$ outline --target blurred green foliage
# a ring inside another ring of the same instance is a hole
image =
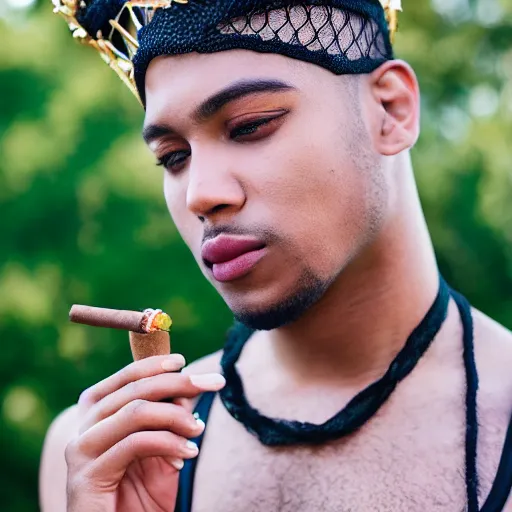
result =
[[[76,401],[80,391],[131,361],[125,333],[70,325],[66,317],[71,303],[82,303],[110,307],[140,309],[153,305],[171,312],[174,319],[173,350],[183,352],[189,361],[221,347],[232,315],[204,279],[169,219],[161,191],[161,176],[141,139],[142,111],[126,89],[93,51],[73,43],[64,23],[52,14],[50,2],[29,5],[29,0],[0,0],[0,335],[2,350],[0,365],[0,502],[2,511],[29,512],[37,510],[37,474],[40,451],[46,428],[58,412]],[[512,144],[512,4],[504,0],[481,0],[468,5],[467,0],[405,1],[396,54],[411,63],[419,75],[423,96],[422,138],[412,153],[421,194],[443,274],[456,287],[463,291],[477,307],[512,328]]]

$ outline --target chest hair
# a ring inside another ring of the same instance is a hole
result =
[[[197,468],[194,486],[193,512],[417,512],[463,512],[466,506],[464,458],[465,428],[464,393],[461,389],[448,396],[430,396],[428,400],[409,401],[406,394],[397,392],[364,427],[357,432],[340,440],[319,446],[281,447],[265,447],[240,424],[231,417],[217,398],[212,408]],[[479,466],[481,505],[490,490],[501,453],[508,418],[504,416],[491,421],[489,428],[481,421],[479,447]],[[480,419],[488,416],[485,406],[480,408]]]

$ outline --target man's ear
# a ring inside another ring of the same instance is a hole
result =
[[[380,154],[388,156],[395,155],[413,146],[419,137],[420,102],[419,87],[415,73],[407,63],[399,60],[394,60],[385,63],[369,75],[369,90],[371,98],[371,105],[368,113],[371,117],[372,135],[374,139],[375,148]]]

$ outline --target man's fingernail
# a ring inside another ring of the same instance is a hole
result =
[[[187,450],[192,453],[198,453],[198,447],[196,443],[192,441],[188,440],[190,441],[187,441],[186,446],[185,444]]]
[[[180,471],[184,466],[184,460],[180,459],[175,459],[171,461],[172,466],[175,467],[176,470]]]
[[[213,374],[191,375],[189,378],[193,385],[200,388],[210,389],[211,388],[219,388],[219,389],[225,385],[225,378],[221,375],[217,373],[211,373]]]
[[[164,360],[161,364],[162,369],[166,371],[177,371],[184,367],[186,363],[185,358],[180,354],[171,354],[168,358]]]

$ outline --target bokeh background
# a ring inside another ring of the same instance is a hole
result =
[[[52,14],[50,1],[0,0],[0,503],[1,511],[26,512],[37,511],[37,475],[41,447],[47,426],[60,411],[75,402],[81,391],[131,361],[125,333],[70,325],[66,319],[70,304],[80,303],[119,308],[141,309],[152,306],[168,310],[174,318],[173,349],[184,353],[189,361],[221,347],[232,316],[203,278],[168,217],[161,190],[161,172],[141,140],[142,111],[128,91],[93,51],[73,42],[63,21]],[[421,195],[442,271],[450,282],[465,293],[476,306],[510,328],[512,324],[512,6],[511,0],[403,0],[405,9],[396,46],[398,55],[411,63],[417,71],[423,94],[422,138],[412,153]]]

